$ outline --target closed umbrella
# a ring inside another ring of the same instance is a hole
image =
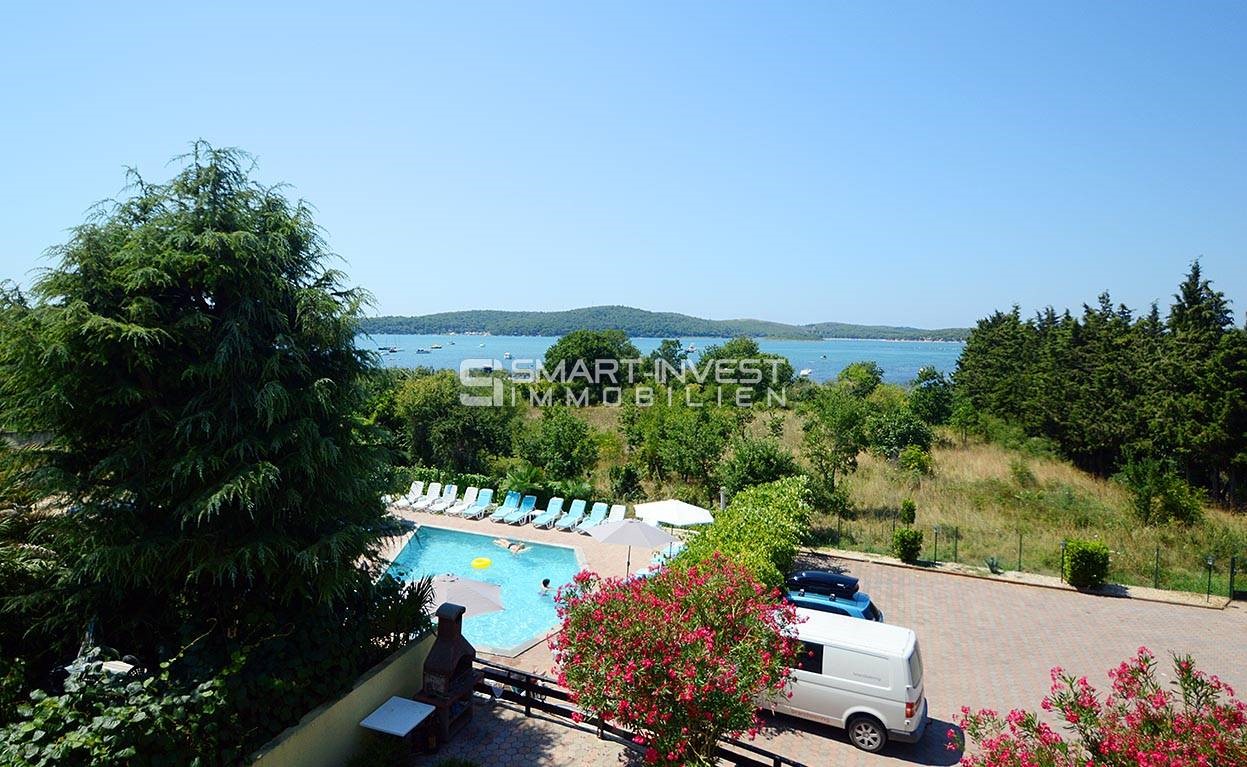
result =
[[[651,522],[679,527],[712,523],[714,519],[710,511],[701,507],[675,499],[635,504],[635,510],[638,518]]]
[[[590,536],[604,543],[628,546],[626,573],[630,571],[630,550],[633,545],[653,548],[676,541],[675,537],[655,526],[636,519],[626,519],[617,521],[602,523],[589,529]]]
[[[464,607],[468,614],[479,615],[504,610],[498,585],[472,579],[462,578],[452,574],[435,576],[432,580],[435,604],[450,603]]]

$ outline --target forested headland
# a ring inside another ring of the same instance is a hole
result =
[[[471,332],[523,336],[561,336],[580,329],[597,330],[620,330],[632,337],[660,338],[701,337],[730,338],[742,336],[816,340],[824,338],[880,339],[887,340],[964,340],[970,329],[964,328],[925,329],[907,327],[859,325],[831,322],[796,325],[753,319],[709,320],[671,312],[653,312],[626,306],[597,306],[554,312],[482,310],[448,312],[419,316],[383,316],[364,319],[361,327],[368,334],[434,334]]]

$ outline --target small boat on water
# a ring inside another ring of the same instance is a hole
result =
[[[511,359],[513,355],[509,352],[505,352],[503,356],[504,359]]]
[[[479,346],[480,347],[482,348],[486,346],[485,345],[484,343],[480,343]]]
[[[697,351],[697,347],[693,344],[689,344],[689,345],[685,347],[684,351],[687,353],[694,353]]]
[[[442,344],[434,343],[430,345],[430,349],[441,349],[443,348]]]
[[[809,368],[805,368],[800,371],[799,375],[802,377],[807,378],[811,375],[813,371]]]
[[[419,348],[415,350],[417,354],[428,354],[432,353],[427,349]]]

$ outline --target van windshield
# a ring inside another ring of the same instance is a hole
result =
[[[919,649],[916,642],[913,653],[909,656],[908,661],[910,676],[910,686],[916,688],[920,686],[922,682],[923,669]]]

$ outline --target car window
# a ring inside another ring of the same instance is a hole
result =
[[[880,614],[873,602],[869,602],[864,611],[864,617],[869,620],[875,621],[879,621],[881,618]]]
[[[915,687],[921,686],[923,672],[923,668],[919,650],[916,642],[914,650],[908,659],[908,663],[910,672],[910,686]]]
[[[823,665],[824,646],[818,643],[802,641],[799,656],[795,668],[808,671],[815,673],[822,673]]]

